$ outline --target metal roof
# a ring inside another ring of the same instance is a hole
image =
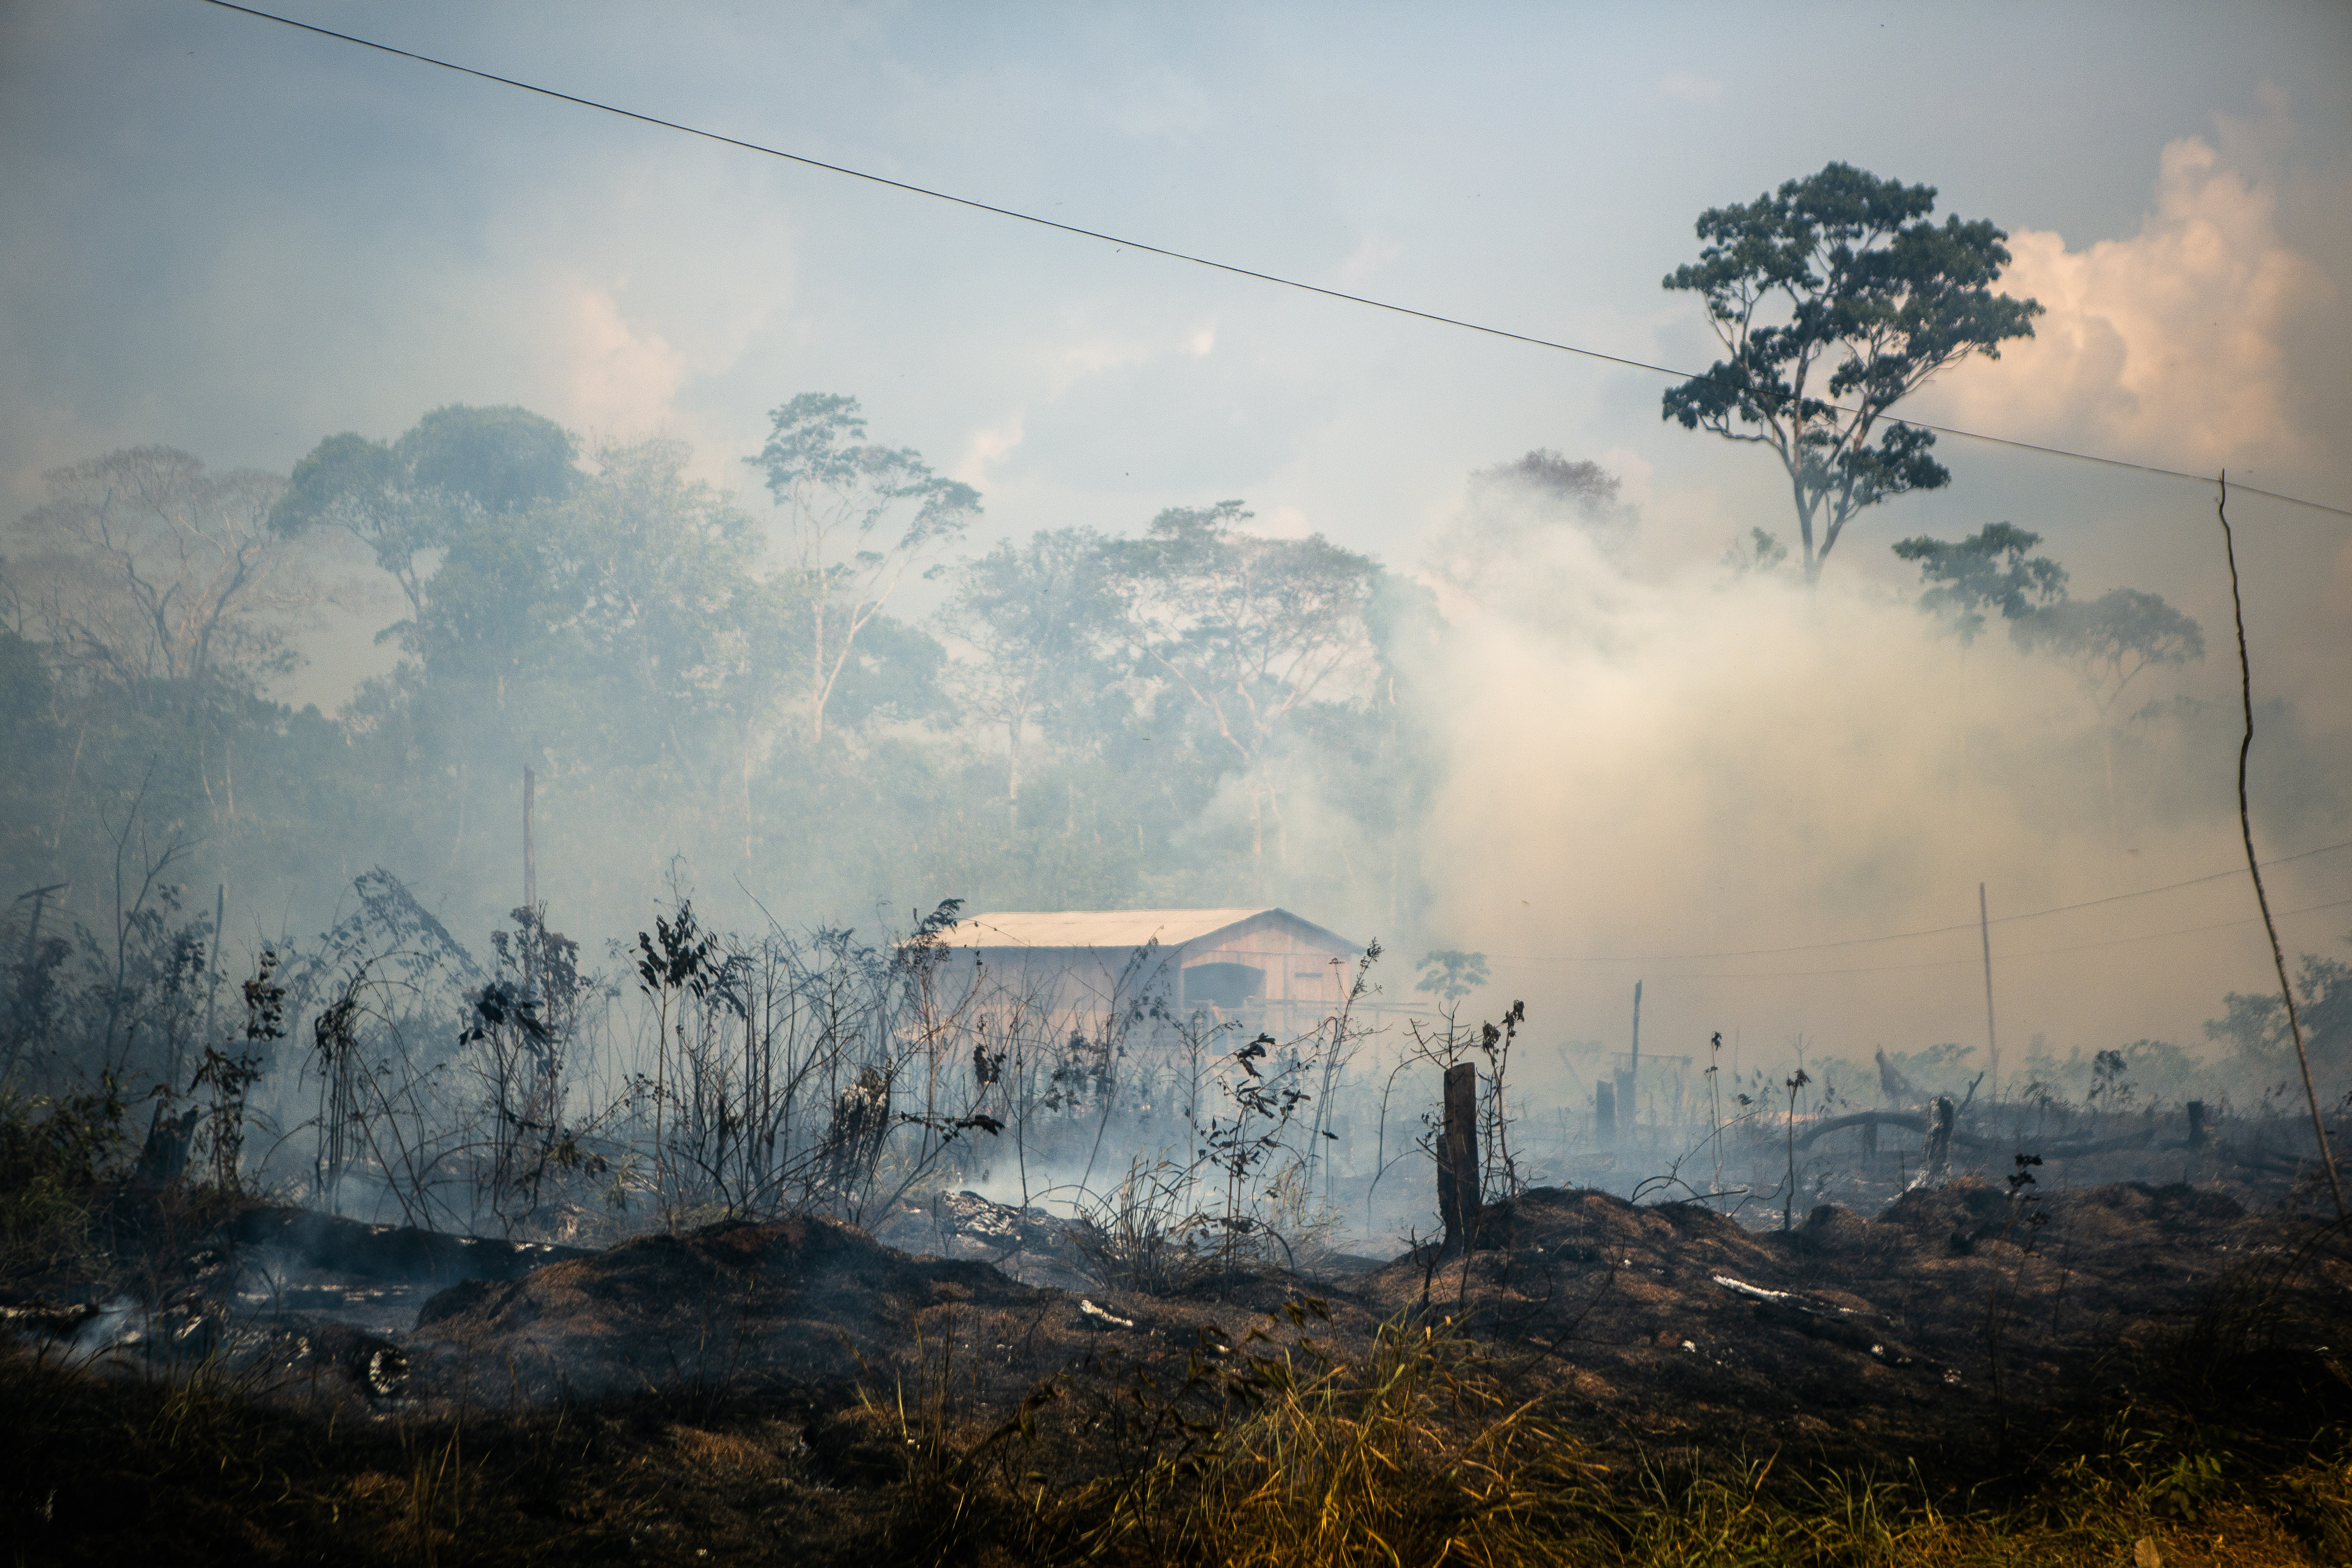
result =
[[[1186,945],[1263,916],[1274,916],[1349,952],[1358,945],[1286,910],[1269,908],[1108,911],[998,911],[961,918],[944,939],[950,946],[982,948],[1006,947],[1060,949],[1137,949],[1156,939],[1163,949]]]

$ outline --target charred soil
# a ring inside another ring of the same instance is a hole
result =
[[[1906,1194],[1874,1218],[1824,1206],[1784,1231],[1754,1232],[1696,1205],[1638,1206],[1600,1193],[1543,1188],[1485,1210],[1466,1257],[1427,1252],[1326,1278],[1248,1266],[1201,1272],[1175,1295],[1064,1290],[1020,1283],[982,1260],[908,1254],[823,1218],[728,1223],[442,1288],[398,1336],[218,1331],[205,1345],[90,1347],[83,1321],[26,1316],[0,1374],[6,1420],[0,1503],[24,1561],[620,1562],[1251,1559],[1242,1523],[1349,1441],[1389,1444],[1387,1470],[1433,1490],[1361,1503],[1451,1521],[1422,1556],[1604,1562],[1727,1561],[1743,1531],[1782,1533],[1738,1561],[2128,1561],[2144,1537],[2163,1562],[2337,1563],[2352,1552],[2351,1251],[2341,1230],[2189,1185],[2096,1187],[2034,1202],[1968,1180]],[[1885,1537],[1822,1533],[1862,1506]],[[1281,1423],[1282,1465],[1264,1468],[1268,1422]]]

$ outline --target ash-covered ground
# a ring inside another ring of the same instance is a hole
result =
[[[1873,1215],[1823,1205],[1781,1230],[1751,1231],[1696,1204],[1640,1206],[1599,1191],[1542,1187],[1484,1210],[1467,1256],[1429,1248],[1381,1262],[1337,1255],[1290,1268],[1197,1258],[1149,1293],[1101,1284],[1102,1261],[1066,1223],[956,1193],[902,1205],[868,1231],[823,1218],[729,1222],[587,1252],[475,1242],[255,1208],[226,1221],[188,1254],[160,1310],[47,1301],[13,1308],[16,1425],[6,1487],[33,1560],[122,1561],[151,1547],[172,1514],[193,1557],[296,1555],[308,1535],[208,1493],[204,1477],[168,1466],[134,1489],[69,1437],[59,1400],[133,1398],[201,1376],[236,1409],[351,1451],[338,1509],[418,1492],[421,1444],[541,1445],[510,1474],[505,1536],[572,1561],[743,1561],[771,1552],[855,1555],[907,1480],[910,1436],[930,1419],[1013,1450],[1040,1485],[1079,1488],[1134,1461],[1147,1416],[1211,1419],[1234,1370],[1275,1361],[1306,1369],[1366,1356],[1382,1325],[1409,1321],[1460,1338],[1496,1380],[1620,1475],[1776,1461],[1946,1489],[2016,1488],[2119,1423],[2226,1434],[2239,1466],[2286,1461],[2352,1420],[2352,1252],[2340,1227],[2192,1184],[2113,1183],[2035,1199],[1967,1178],[1907,1193]]]

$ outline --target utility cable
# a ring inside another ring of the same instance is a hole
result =
[[[1551,955],[1495,954],[1490,957],[1581,963],[1667,962],[1772,955],[1819,951],[1907,940],[1977,929],[1980,923],[2003,924],[2032,920],[2128,900],[2233,878],[2239,873],[2234,868],[2171,883],[2036,910],[2004,915],[1987,922],[1964,922],[1900,932],[1769,948],[1693,952],[1604,955],[1587,958],[1553,959]],[[2352,839],[2262,862],[2264,867],[2276,867],[2352,847]]]
[[[204,0],[217,8],[542,97],[929,199],[1255,280],[1449,327],[1656,374],[1726,385],[1751,395],[1780,395],[1738,383],[1338,289],[1096,230],[797,153],[486,70],[225,0]],[[2004,447],[2204,484],[2210,476],[2092,454],[1890,415],[1880,416],[1885,422]],[[2340,517],[2352,518],[2352,509],[2244,485],[2242,492]],[[1851,415],[1859,411],[1822,402],[1824,410]]]
[[[1975,957],[1801,971],[1703,972],[1649,976],[1650,980],[1744,979],[1769,979],[1905,972],[1975,965]],[[2215,923],[2050,948],[2041,948],[1996,952],[1994,957],[2005,961],[2059,955],[2230,929],[2258,922],[2260,916],[2251,916]],[[1488,954],[1494,962],[1598,963],[1644,963],[1654,959],[1585,959],[1543,955]],[[2345,899],[2275,912],[2282,919],[2351,906],[2352,899]],[[1974,924],[1948,929],[1962,930],[1975,929]]]

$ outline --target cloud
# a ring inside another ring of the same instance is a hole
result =
[[[557,415],[563,423],[610,436],[631,436],[667,424],[672,402],[688,374],[687,356],[659,334],[634,327],[624,316],[613,291],[575,280],[553,293],[554,320],[546,350],[562,404]]]
[[[1289,539],[1304,538],[1315,531],[1308,515],[1303,508],[1290,504],[1278,504],[1260,512],[1252,528],[1252,531],[1269,537]]]
[[[1660,89],[1665,96],[1685,101],[1710,104],[1720,101],[1724,93],[1724,85],[1720,80],[1700,77],[1689,72],[1676,70],[1666,74],[1660,81]]]
[[[989,482],[988,468],[1020,445],[1024,436],[1024,415],[1019,409],[996,425],[975,431],[950,471],[950,477],[985,491]]]
[[[1955,371],[1920,401],[1939,421],[2185,468],[2291,458],[2312,451],[2324,428],[2298,395],[2289,359],[2292,340],[2333,304],[2337,290],[2321,267],[2281,237],[2274,188],[2241,172],[2201,137],[2167,144],[2161,155],[2155,203],[2137,235],[2071,251],[2057,232],[2027,229],[2011,234],[2014,262],[2001,283],[2005,292],[2038,299],[2047,310],[2032,342],[2009,347],[1999,362],[1973,362]]]

